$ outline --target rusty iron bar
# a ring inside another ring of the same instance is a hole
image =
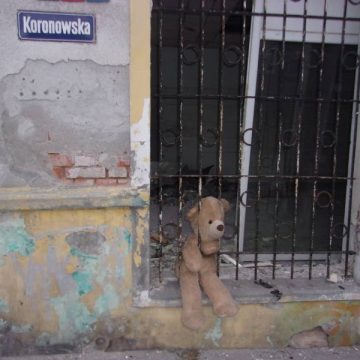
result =
[[[205,50],[204,46],[205,38],[205,23],[206,19],[205,14],[205,0],[201,0],[200,25],[199,44],[200,50],[200,54],[198,68],[199,75],[198,78],[198,91],[201,96],[203,93],[204,87],[204,62]],[[198,180],[198,198],[201,199],[202,193],[202,185],[203,151],[203,145],[201,140],[203,137],[203,127],[204,107],[203,102],[200,96],[198,99],[198,171],[199,175]]]
[[[237,118],[239,119],[238,130],[238,139],[241,139],[241,137],[244,121],[244,111],[246,71],[247,71],[246,60],[247,49],[246,46],[246,27],[248,15],[247,17],[244,13],[242,16],[243,25],[242,23],[241,50],[241,56],[239,64],[240,67],[239,71],[240,75],[238,91],[239,95],[237,110]],[[236,236],[236,260],[235,279],[238,280],[239,278],[239,271],[240,247],[240,234],[239,230],[240,226],[241,206],[241,202],[240,201],[242,192],[241,189],[241,176],[239,176],[237,181],[236,204],[235,218]],[[237,165],[237,173],[241,175],[243,151],[243,145],[238,141],[238,149],[237,156],[238,154]],[[243,9],[246,9],[247,5],[247,0],[243,0]]]
[[[220,175],[218,179],[218,195],[221,199],[222,193],[222,178],[221,176],[223,172],[223,138],[224,116],[224,99],[221,97],[223,89],[223,71],[225,43],[226,39],[225,26],[225,14],[221,14],[220,23],[219,60],[218,79],[218,94],[220,95],[218,101],[218,133],[217,160],[217,175]],[[224,10],[226,7],[226,0],[221,0],[221,10]]]
[[[341,105],[339,101],[341,98],[342,89],[343,69],[343,61],[345,42],[345,35],[346,17],[348,0],[344,0],[344,6],[342,24],[341,40],[340,57],[339,65],[338,69],[339,73],[339,77],[337,89],[336,117],[335,132],[335,145],[334,147],[332,175],[333,176],[332,183],[332,196],[334,200],[330,205],[330,233],[328,246],[327,261],[327,276],[329,279],[330,273],[330,260],[334,234],[335,225],[334,220],[335,205],[336,191],[336,182],[337,156],[338,136],[340,120],[340,109]],[[344,272],[347,272],[346,268]],[[345,266],[347,267],[347,263]]]
[[[291,180],[295,177],[291,175],[267,175],[263,174],[249,175],[244,175],[236,174],[232,175],[228,174],[224,174],[220,177],[231,179],[237,179],[241,177],[252,179],[259,179],[257,178],[266,179],[275,179],[276,177],[280,179],[287,179]],[[304,175],[300,175],[297,177],[301,180],[331,180],[334,178],[331,176],[326,176]],[[152,179],[169,178],[167,179],[174,178],[178,178],[178,175],[165,174],[161,175],[156,175],[156,174],[152,176]],[[191,178],[198,179],[199,175],[197,174],[182,174],[182,178]],[[355,180],[355,177],[338,176],[334,179],[339,180]],[[218,178],[218,175],[209,175],[203,174],[201,177],[204,179]]]
[[[259,205],[261,198],[261,180],[259,176],[257,179],[257,200],[255,204],[255,232],[254,255],[254,279],[256,282],[258,275],[258,260],[259,250],[260,230],[259,232],[260,224],[260,210]],[[265,36],[266,32],[266,1],[264,1],[263,7],[262,30],[261,53],[261,57],[262,61],[261,66],[260,94],[264,94],[265,76],[265,58],[266,40]],[[261,140],[256,142],[257,148],[257,160],[256,164],[257,174],[259,174],[261,168],[262,148],[262,144]],[[259,108],[259,128],[262,129],[263,128],[264,114],[264,105],[262,101],[260,101]]]
[[[201,206],[202,188],[202,184],[203,152],[203,145],[201,139],[203,139],[203,125],[204,109],[203,100],[200,96],[197,100],[198,100],[198,175],[198,200],[197,204],[198,208],[198,212],[200,212]],[[200,95],[203,93],[204,85],[204,63],[205,49],[204,45],[205,41],[205,26],[206,18],[204,10],[205,8],[205,0],[201,0],[200,24],[199,39],[200,54],[199,58],[198,69],[198,91]],[[198,228],[198,243],[200,247],[200,232]]]
[[[179,169],[178,190],[178,224],[177,233],[179,237],[178,246],[178,253],[180,253],[182,246],[183,241],[181,237],[183,224],[182,219],[184,203],[183,194],[183,180],[182,176],[183,162],[183,99],[178,97],[177,102],[177,121],[179,129],[178,156]],[[184,0],[179,0],[180,4],[180,8],[183,10],[179,15],[179,27],[178,50],[177,77],[177,91],[180,95],[183,91],[183,61],[184,39],[184,17],[185,19],[184,8],[185,10]]]
[[[160,284],[163,280],[162,273],[162,264],[163,252],[162,248],[163,238],[163,218],[162,220],[163,212],[163,185],[162,178],[160,177],[158,178],[159,186],[159,213],[158,217],[159,223],[159,257],[158,276]],[[163,12],[160,11],[158,15],[158,37],[159,41],[158,54],[158,91],[161,96],[163,89],[163,75],[162,71],[163,65],[162,53],[163,47],[163,22],[164,24]],[[162,98],[163,97],[159,96],[158,101],[158,125],[159,133],[161,133],[162,120],[163,116],[163,107]],[[164,153],[163,144],[160,140],[159,149],[159,164],[162,164]],[[163,0],[159,0],[160,2],[160,6],[163,7]]]
[[[190,15],[198,15],[202,13],[206,15],[211,15],[220,16],[224,14],[227,15],[235,15],[239,16],[246,15],[254,17],[258,16],[263,18],[264,17],[273,17],[282,18],[285,16],[281,13],[269,13],[269,14],[262,12],[255,12],[232,10],[227,10],[223,11],[212,9],[205,10],[191,9],[189,8],[185,10],[185,14]],[[324,16],[319,15],[289,14],[285,14],[286,18],[302,19],[313,20],[320,20],[324,19]],[[173,13],[177,13],[181,12],[181,9],[163,9],[159,7],[153,7],[153,12],[161,12],[170,14]],[[344,18],[339,16],[328,16],[326,20],[333,21],[343,21]],[[360,19],[355,17],[346,17],[346,21],[353,22],[359,22]]]
[[[222,178],[221,176],[223,172],[223,137],[224,115],[224,107],[223,98],[221,97],[223,89],[223,76],[224,56],[225,44],[226,40],[225,25],[225,13],[222,13],[220,20],[220,28],[219,51],[218,84],[218,93],[220,96],[218,100],[218,126],[217,130],[218,134],[217,151],[217,162],[216,167],[218,178],[218,197],[221,198],[222,196]],[[218,255],[217,260],[217,274],[220,275],[220,258]],[[221,9],[222,11],[226,9],[226,0],[221,0]]]
[[[319,202],[320,196],[318,192],[318,178],[315,178],[313,182],[312,203],[311,233],[309,247],[310,251],[313,251],[314,247],[315,231],[316,214],[317,204],[320,208],[321,206]],[[324,3],[323,14],[324,12],[324,18],[322,30],[321,49],[320,57],[319,70],[319,82],[318,97],[321,97],[322,88],[321,86],[323,83],[324,61],[325,51],[325,35],[327,15],[327,0],[325,0]],[[320,131],[321,127],[321,123],[322,103],[318,102],[317,106],[316,133],[315,161],[314,168],[314,175],[318,177],[319,169],[319,161],[320,139],[321,133]],[[329,197],[328,205],[330,205],[331,201]],[[311,261],[309,265],[311,268]]]
[[[291,270],[290,277],[293,278],[296,256],[300,254],[309,254],[309,280],[312,276],[313,254],[326,254],[327,277],[330,273],[330,258],[332,254],[345,254],[345,276],[347,276],[349,256],[355,254],[350,250],[350,223],[352,192],[354,173],[357,118],[353,126],[353,130],[351,167],[346,177],[337,175],[337,147],[341,108],[341,104],[351,104],[359,112],[359,81],[356,90],[357,96],[353,99],[342,99],[342,69],[345,45],[345,25],[347,21],[359,20],[346,18],[346,4],[343,17],[328,17],[326,11],[327,0],[325,0],[323,16],[308,16],[307,11],[307,0],[305,0],[303,15],[292,16],[286,13],[286,2],[284,2],[283,14],[273,14],[283,19],[281,49],[280,70],[278,76],[277,96],[264,96],[265,84],[266,19],[274,15],[267,13],[265,5],[263,13],[253,13],[246,11],[232,11],[226,8],[226,0],[221,1],[221,10],[206,10],[206,0],[201,0],[201,9],[194,12],[185,8],[184,0],[178,0],[178,9],[164,9],[164,0],[159,0],[161,6],[152,10],[157,14],[158,32],[158,90],[152,96],[157,102],[157,118],[160,134],[164,112],[163,99],[175,99],[177,106],[177,130],[166,129],[160,139],[158,154],[160,163],[164,160],[165,147],[177,145],[178,157],[178,173],[173,175],[159,174],[152,174],[151,179],[158,181],[159,212],[158,216],[160,241],[161,246],[165,226],[163,216],[164,196],[163,179],[178,179],[178,211],[177,232],[182,233],[182,217],[185,191],[183,179],[197,179],[197,198],[202,196],[204,179],[217,179],[218,196],[222,196],[224,179],[233,179],[237,181],[236,194],[236,217],[234,226],[236,230],[236,249],[232,251],[220,251],[221,254],[235,254],[237,265],[241,254],[254,254],[254,279],[258,277],[259,246],[260,240],[260,203],[263,199],[261,179],[273,180],[275,185],[275,217],[272,250],[272,276],[275,280],[279,254],[291,254]],[[276,162],[276,172],[272,174],[262,174],[262,156],[263,150],[261,141],[253,141],[249,146],[257,147],[256,162],[256,174],[241,174],[245,131],[252,130],[254,140],[260,135],[264,121],[265,101],[275,101],[277,105],[278,122],[277,127],[277,143],[274,158]],[[287,18],[303,18],[303,32],[301,46],[301,58],[300,79],[296,97],[283,95],[286,44],[285,37]],[[337,88],[337,98],[323,96],[321,86],[324,80],[325,36],[326,23],[330,20],[343,20],[339,70],[340,78]],[[233,14],[243,16],[241,43],[241,49],[237,46],[235,52],[239,75],[238,95],[223,95],[223,67],[225,62],[226,38],[225,17]],[[245,96],[245,87],[247,51],[246,22],[250,20],[250,15],[263,17],[263,32],[260,48],[262,63],[259,64],[260,86],[256,96]],[[199,14],[200,22],[198,59],[192,65],[198,64],[197,94],[184,94],[183,83],[184,65],[188,65],[184,58],[184,20],[185,14]],[[164,16],[168,13],[177,13],[179,30],[178,39],[177,86],[176,94],[165,93],[162,69],[163,63],[162,51],[164,46]],[[208,14],[220,16],[219,66],[218,71],[218,94],[204,94],[205,27]],[[323,19],[321,47],[318,66],[318,85],[317,96],[312,98],[305,96],[306,61],[306,29],[307,19]],[[237,100],[238,121],[237,174],[223,174],[224,100]],[[255,179],[257,183],[256,200],[249,206],[255,208],[255,228],[254,251],[240,251],[239,223],[242,199],[247,190],[241,188],[241,178]],[[197,100],[197,132],[198,136],[197,151],[198,172],[194,174],[184,174],[182,169],[184,161],[183,137],[184,119],[184,99]],[[279,228],[280,180],[293,180],[295,184],[294,195],[294,209],[291,239],[291,252],[278,250]],[[304,104],[308,102],[316,102],[316,135],[314,173],[310,175],[301,175],[300,170],[302,155],[301,140],[303,129]],[[216,146],[216,175],[203,174],[203,151],[208,133],[204,126],[204,102],[207,98],[218,101],[217,130],[210,134],[213,138],[211,146]],[[301,180],[312,180],[311,234],[307,251],[297,249],[297,234],[298,220],[300,215]],[[321,251],[315,250],[314,244],[316,229],[317,207],[330,207],[330,232],[327,250]],[[348,182],[348,210],[347,225],[334,222],[335,190],[339,181]],[[244,101],[248,98],[255,98],[259,105],[258,129],[243,129],[243,119]],[[282,147],[296,147],[296,175],[281,175]],[[296,131],[289,130],[290,141],[284,137],[284,115],[280,104],[291,101],[295,102]],[[331,176],[319,176],[320,146],[333,148],[334,155]],[[321,118],[324,104],[336,104],[336,118],[335,131],[321,131]],[[335,227],[346,230],[345,250],[333,250],[333,239],[337,236],[334,231]],[[331,180],[332,192],[318,190],[320,180]],[[162,249],[160,245],[159,279],[162,281]],[[235,278],[239,279],[239,267],[236,266]],[[243,0],[243,10],[246,9],[247,0]],[[324,140],[326,136],[330,136],[330,144]],[[170,139],[166,139],[166,132]]]
[[[317,254],[321,254],[326,255],[328,251],[329,250],[312,250],[311,252],[308,250],[300,250],[294,254],[297,255],[306,255],[313,254],[311,255]],[[356,252],[352,250],[332,250],[332,254],[337,254],[354,255],[357,253]],[[220,251],[219,253],[221,254],[232,255],[236,256],[236,250],[232,251]],[[251,250],[245,250],[240,253],[243,255],[254,255],[254,252]],[[287,255],[290,253],[287,251],[281,251],[277,250],[277,255]],[[259,255],[263,255],[260,252]]]
[[[294,213],[293,228],[291,262],[291,279],[293,279],[294,273],[294,257],[296,249],[296,243],[297,239],[296,232],[298,217],[299,190],[300,159],[301,154],[300,139],[302,128],[303,102],[300,102],[300,104],[296,103],[300,108],[297,115],[298,126],[297,131],[297,136],[296,163],[295,190]],[[307,4],[307,0],[305,0],[303,12],[304,16],[303,21],[302,47],[301,56],[301,70],[299,86],[298,93],[302,97],[304,90],[304,83],[305,61],[305,51],[306,29],[306,24]],[[310,251],[310,263],[312,258],[312,254]],[[311,273],[309,273],[309,277],[311,280]],[[309,271],[311,271],[311,266],[309,266]]]
[[[282,141],[281,135],[283,130],[283,113],[281,107],[282,103],[280,99],[277,103],[278,111],[279,124],[278,125],[278,146],[276,158],[276,170],[275,185],[276,189],[275,212],[274,242],[273,245],[273,259],[272,276],[275,280],[276,267],[277,253],[277,241],[279,234],[279,221],[278,223],[279,215],[279,180],[281,159]],[[283,87],[285,64],[285,46],[286,20],[286,16],[284,16],[282,23],[282,38],[281,42],[282,52],[279,75],[279,83],[277,91],[278,96],[283,93]],[[284,1],[283,12],[284,15],[286,14],[286,1]]]
[[[197,98],[206,99],[218,99],[220,98],[226,100],[252,99],[267,101],[272,101],[276,100],[283,101],[306,102],[311,102],[338,103],[338,102],[346,104],[347,103],[360,103],[360,100],[354,99],[343,99],[335,100],[337,99],[315,98],[298,97],[284,96],[277,96],[279,97],[271,96],[264,96],[258,95],[254,96],[242,95],[208,94],[164,94],[160,96],[165,99],[174,99],[178,98],[187,99],[199,99]],[[159,97],[159,94],[154,94],[153,97]]]

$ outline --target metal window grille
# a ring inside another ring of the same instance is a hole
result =
[[[309,279],[313,277],[314,267],[322,264],[323,276],[328,278],[336,263],[340,263],[342,275],[351,276],[352,250],[350,226],[356,153],[357,114],[359,109],[359,57],[360,1],[354,0],[183,0],[154,0],[152,11],[152,35],[151,186],[151,246],[152,280],[156,282],[172,276],[172,268],[185,237],[190,230],[185,218],[187,208],[203,196],[225,197],[233,206],[226,220],[226,230],[219,258],[219,275],[239,279],[245,268],[256,281],[263,265],[267,265],[267,275],[273,278],[284,276],[295,278],[298,264]],[[221,263],[230,259],[230,264]]]

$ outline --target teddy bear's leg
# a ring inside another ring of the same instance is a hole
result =
[[[209,298],[213,305],[213,310],[216,315],[220,317],[228,317],[236,315],[238,311],[238,307],[227,288],[224,285],[215,273],[208,272],[206,273],[202,273],[200,277],[201,283],[202,288]]]
[[[202,309],[201,296],[201,291],[199,283],[199,276],[197,272],[190,272],[183,263],[180,267],[180,284],[182,300],[182,314],[181,316],[183,324],[190,329],[195,330],[199,329],[203,326],[205,319]]]

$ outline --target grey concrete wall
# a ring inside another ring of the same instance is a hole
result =
[[[98,159],[108,167],[113,167],[118,159],[127,159],[130,153],[129,94],[129,5],[128,0],[112,0],[108,3],[101,4],[56,2],[33,0],[2,1],[0,12],[0,41],[1,45],[0,68],[0,186],[41,186],[63,184],[54,176],[48,153],[58,153],[70,157],[85,155]],[[25,10],[57,11],[95,14],[97,25],[97,41],[93,44],[54,42],[22,41],[18,39],[17,28],[17,13],[18,9]]]

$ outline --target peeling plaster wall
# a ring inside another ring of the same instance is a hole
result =
[[[25,329],[22,333],[22,341],[38,346],[51,346],[55,344],[71,344],[78,339],[90,334],[96,323],[102,317],[111,317],[129,306],[131,299],[131,267],[132,235],[127,229],[131,228],[131,212],[128,208],[120,210],[64,211],[57,212],[48,211],[21,213],[4,213],[0,215],[0,323]],[[0,334],[15,333],[11,328],[0,330]]]
[[[213,315],[210,307],[205,307],[206,321],[202,330],[194,332],[183,327],[180,318],[180,308],[162,307],[138,308],[133,305],[133,266],[137,257],[137,246],[140,242],[141,230],[134,235],[130,228],[142,229],[141,208],[118,208],[114,209],[30,211],[0,214],[0,240],[5,246],[0,247],[0,336],[1,340],[0,355],[17,352],[21,353],[65,350],[70,351],[88,347],[108,347],[112,350],[157,347],[180,348],[195,347],[216,348],[253,347],[277,347],[286,346],[291,336],[301,331],[320,325],[330,324],[332,328],[329,338],[330,345],[336,346],[360,343],[360,301],[332,301],[256,304],[241,305],[239,313],[235,318],[221,319]],[[12,239],[11,244],[5,239]]]
[[[106,4],[51,2],[32,0],[15,0],[5,2],[0,9],[0,41],[2,45],[2,55],[0,59],[0,186],[41,186],[59,183],[54,174],[47,154],[58,153],[70,156],[81,155],[100,156],[109,167],[114,166],[119,158],[128,159],[130,152],[129,86],[129,4],[127,0],[114,0]],[[17,9],[91,13],[96,14],[97,26],[97,40],[95,44],[20,41],[17,36],[16,15]]]

